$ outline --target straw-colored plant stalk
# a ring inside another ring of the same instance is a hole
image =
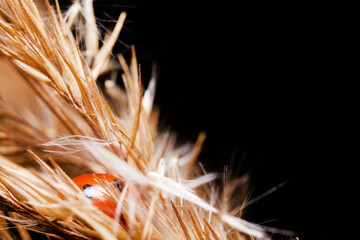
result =
[[[218,175],[202,172],[195,163],[205,136],[202,132],[194,145],[177,146],[174,134],[157,130],[158,111],[153,106],[155,79],[151,79],[149,87],[144,91],[134,46],[129,63],[121,55],[114,57],[111,52],[125,21],[126,13],[121,13],[113,30],[100,43],[91,0],[75,1],[66,13],[62,13],[56,0],[54,7],[46,0],[0,0],[0,235],[2,239],[37,239],[42,236],[52,239],[172,239],[268,239],[265,229],[241,219],[242,206],[245,202],[245,197],[239,201],[237,208],[229,208],[230,204],[226,200],[232,189],[226,186],[222,192],[212,182]],[[71,178],[85,173],[107,173],[126,179],[125,189],[130,189],[132,194],[126,195],[112,188],[107,188],[108,195],[117,204],[115,220],[109,217],[94,206],[72,182]],[[100,75],[111,71],[121,72],[124,88],[120,88],[114,79],[106,80],[104,90],[100,89],[97,81]],[[121,212],[128,226],[127,230],[117,222]],[[241,185],[241,179],[236,181],[231,187]],[[60,198],[59,193],[67,199]]]

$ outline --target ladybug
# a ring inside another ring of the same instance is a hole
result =
[[[80,188],[87,198],[91,199],[93,205],[110,217],[113,218],[115,217],[116,204],[110,198],[101,184],[104,183],[104,184],[108,183],[113,184],[121,193],[125,185],[125,181],[124,180],[109,174],[98,174],[92,173],[94,174],[88,174],[79,176],[72,179],[75,184]],[[126,227],[126,223],[123,215],[121,215],[119,221],[122,226]]]

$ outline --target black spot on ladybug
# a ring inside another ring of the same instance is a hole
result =
[[[121,221],[125,223],[126,223],[124,216],[121,214],[120,218],[121,216]]]
[[[90,199],[94,197],[95,195],[95,190],[93,185],[91,185],[87,184],[83,186],[82,190],[86,197],[90,198]]]
[[[120,181],[116,179],[112,182],[116,188],[119,189],[120,192],[122,192],[122,189],[123,191],[125,184]]]

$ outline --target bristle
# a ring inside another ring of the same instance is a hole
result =
[[[135,47],[131,47],[131,61],[121,55],[113,57],[112,50],[121,33],[126,17],[126,12],[120,14],[113,30],[100,40],[92,0],[74,1],[65,13],[61,13],[58,1],[52,7],[48,1],[16,0],[0,0],[0,69],[6,75],[0,79],[0,238],[31,240],[34,233],[50,239],[197,239],[201,240],[216,239],[267,239],[270,228],[264,228],[240,218],[246,202],[246,177],[227,182],[221,192],[214,182],[219,173],[208,173],[196,163],[207,133],[200,133],[196,142],[178,145],[176,134],[158,128],[159,108],[154,103],[156,80],[156,67],[146,89],[142,84],[141,69],[137,61]],[[115,219],[111,218],[94,206],[70,178],[86,173],[107,173],[126,180],[122,194],[116,189],[99,180],[109,198],[116,204]],[[124,87],[117,86],[115,78],[105,81],[105,95],[99,87],[100,76],[109,71],[122,77]],[[231,199],[237,185],[245,188],[240,199]],[[121,216],[126,220],[126,227],[119,223]],[[14,226],[14,230],[9,231],[9,226]]]

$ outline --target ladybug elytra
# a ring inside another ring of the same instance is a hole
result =
[[[125,182],[124,180],[109,174],[98,174],[92,173],[94,174],[88,174],[79,176],[72,179],[75,184],[81,189],[85,196],[91,199],[93,205],[110,217],[113,218],[115,217],[116,203],[113,202],[110,197],[106,192],[101,183],[108,183],[112,184],[121,192],[125,186]],[[126,226],[125,219],[121,214],[121,218],[119,221],[121,225]]]

